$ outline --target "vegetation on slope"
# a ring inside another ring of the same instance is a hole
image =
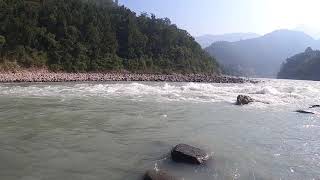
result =
[[[52,70],[57,71],[78,72],[119,70],[127,70],[137,72],[151,72],[168,73],[172,72],[189,73],[219,73],[217,62],[204,52],[201,48],[187,32],[178,28],[167,19],[160,19],[152,15],[142,14],[138,16],[124,6],[119,7],[110,0],[7,0],[0,0],[0,64],[5,67],[19,66],[25,68],[38,67],[47,67]]]
[[[316,50],[312,50],[309,46],[309,48],[307,48],[305,52],[296,55],[292,57],[287,59],[285,63],[282,66],[280,71],[278,75],[278,78],[285,79],[289,79],[310,80],[320,80],[320,51]]]

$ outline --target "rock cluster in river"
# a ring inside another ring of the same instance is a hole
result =
[[[0,72],[0,82],[6,83],[19,82],[61,82],[84,81],[148,81],[181,82],[197,82],[220,83],[235,83],[256,82],[251,80],[246,80],[242,78],[225,76],[210,75],[202,74],[185,74],[187,75],[179,74],[143,74],[121,73],[57,73],[46,71],[22,71],[13,73],[9,72]]]
[[[179,144],[173,148],[171,152],[171,159],[176,162],[181,163],[185,163],[190,164],[199,165],[204,163],[211,158],[210,155],[203,150],[186,144]],[[151,170],[147,171],[144,177],[144,180],[178,180],[181,179],[171,175],[167,172],[162,170],[156,169],[155,170]]]

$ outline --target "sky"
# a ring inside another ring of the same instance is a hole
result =
[[[320,0],[119,0],[120,4],[124,5],[139,14],[142,12],[152,13],[161,18],[167,17],[180,28],[187,30],[192,35],[197,36],[207,34],[220,34],[240,32],[250,32],[257,33],[262,35],[278,29],[295,29],[297,26],[300,29],[304,27],[310,31],[320,32]]]

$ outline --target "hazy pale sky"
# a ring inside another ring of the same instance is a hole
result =
[[[180,28],[188,30],[191,34],[196,36],[206,34],[218,34],[238,32],[252,32],[260,34],[264,34],[277,29],[293,29],[299,26],[304,25],[320,31],[320,0],[119,0],[120,3],[128,7],[138,13],[144,12],[153,13],[158,17],[169,17],[173,23],[177,24]]]

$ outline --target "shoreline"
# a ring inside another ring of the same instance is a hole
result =
[[[23,71],[21,72],[0,72],[0,83],[8,83],[47,82],[90,82],[127,81],[135,81],[166,82],[192,82],[215,83],[257,83],[258,81],[236,77],[218,75],[194,74],[185,74],[187,75],[179,74],[151,74],[129,73],[65,73],[61,72],[57,73],[46,71],[35,71],[37,72],[29,71]]]

